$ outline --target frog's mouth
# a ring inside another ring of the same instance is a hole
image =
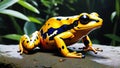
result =
[[[98,23],[99,21],[100,20],[91,19],[91,21]]]
[[[93,30],[100,28],[102,26],[93,27],[89,26],[87,27],[76,27],[75,30]],[[76,29],[76,28],[77,28],[78,29]]]
[[[102,24],[101,22],[97,23],[96,21],[91,21],[90,23],[85,25],[81,25],[81,24],[74,28],[76,30],[90,30],[99,28],[103,25]]]

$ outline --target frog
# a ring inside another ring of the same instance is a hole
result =
[[[79,53],[75,51],[71,52],[69,50],[67,47],[75,43],[76,43],[81,40],[85,46],[84,48],[83,46],[83,51],[85,52],[90,51],[94,52],[96,54],[99,52],[97,51],[101,51],[103,50],[99,48],[95,48],[92,46],[92,42],[89,37],[88,34],[92,31],[96,29],[101,27],[102,25],[103,19],[99,17],[99,14],[95,12],[90,13],[86,13],[84,12],[82,13],[77,15],[71,16],[62,16],[52,17],[48,19],[45,23],[40,29],[40,30],[34,32],[29,36],[25,34],[22,36],[21,36],[19,44],[19,50],[20,54],[24,54],[23,53],[27,54],[33,50],[37,47],[40,47],[40,50],[48,51],[52,51],[57,50],[63,57],[76,58],[81,58],[86,57],[81,53]]]

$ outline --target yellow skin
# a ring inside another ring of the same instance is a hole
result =
[[[72,16],[66,17],[53,17],[47,20],[46,22],[39,31],[35,31],[30,37],[26,35],[23,35],[20,40],[19,46],[20,52],[20,54],[25,53],[27,53],[31,51],[36,47],[40,47],[40,49],[45,50],[53,50],[58,49],[61,54],[66,57],[70,57],[81,58],[83,57],[82,53],[73,52],[69,52],[68,48],[67,50],[67,46],[68,46],[77,42],[80,40],[83,40],[81,41],[85,44],[85,48],[84,46],[83,51],[94,51],[92,52],[97,53],[97,51],[102,51],[98,48],[94,48],[92,47],[92,43],[88,36],[88,33],[97,28],[101,27],[102,25],[103,20],[101,19],[97,13],[94,12],[90,14],[86,13],[82,13],[79,15]]]

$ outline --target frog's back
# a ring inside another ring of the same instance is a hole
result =
[[[49,19],[47,19],[49,20],[45,23],[41,29],[43,29],[45,33],[46,31],[47,33],[48,29],[52,28],[56,28],[54,29],[59,28],[64,25],[68,25],[71,24],[73,19],[70,17],[53,17]],[[70,21],[70,19],[71,19],[71,20]]]
[[[50,40],[51,38],[51,41],[54,37],[55,36],[58,34],[59,34],[70,29],[72,29],[67,27],[73,23],[75,21],[73,20],[77,18],[73,18],[73,16],[70,17],[53,17],[49,19],[48,20],[42,27],[40,30],[41,35],[45,40],[48,36]],[[75,15],[74,17],[76,17]]]

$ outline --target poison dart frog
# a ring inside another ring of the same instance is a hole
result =
[[[83,53],[71,52],[67,49],[67,45],[68,46],[77,42],[81,39],[85,46],[83,49],[83,51],[87,52],[88,51],[92,51],[96,54],[98,51],[102,51],[98,48],[96,48],[92,47],[92,43],[89,37],[88,36],[89,33],[93,30],[102,26],[102,23],[103,21],[96,12],[94,12],[89,14],[87,13],[82,13],[78,15],[71,16],[65,17],[60,16],[58,17],[53,17],[47,20],[45,24],[43,25],[39,31],[35,31],[31,36],[25,35],[22,36],[20,40],[19,45],[20,54],[24,53],[28,53],[34,49],[34,48],[39,47],[41,48],[39,49],[46,50],[51,50],[49,51],[57,49],[62,56],[76,58],[81,58],[85,57],[81,54]]]

